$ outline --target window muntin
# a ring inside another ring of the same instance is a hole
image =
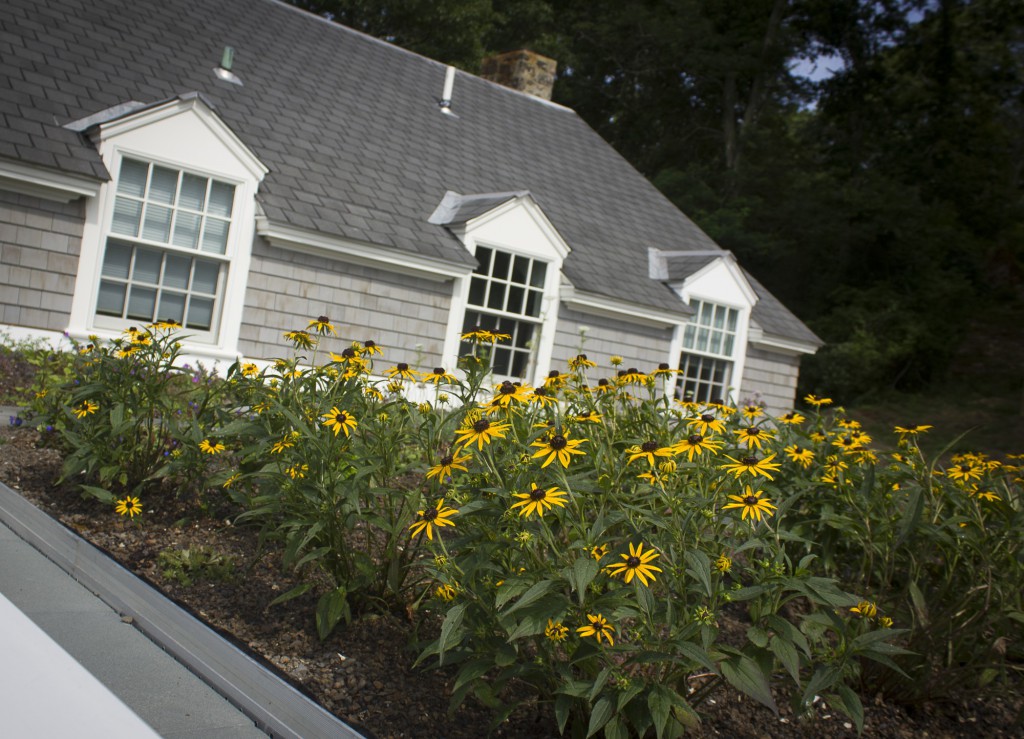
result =
[[[462,332],[467,333],[479,328],[511,336],[511,340],[495,344],[490,356],[492,371],[498,376],[525,377],[529,369],[531,353],[542,324],[541,312],[548,265],[543,261],[479,245],[476,250],[478,266],[472,274]],[[460,353],[472,353],[472,345],[464,341]]]
[[[694,316],[685,326],[683,340],[683,348],[697,352],[731,358],[734,352],[738,322],[738,311],[734,308],[703,301],[693,300],[690,304],[695,310]]]
[[[227,272],[227,249],[235,191],[235,185],[196,174],[125,157],[119,173],[111,222],[103,260],[95,315],[130,321],[152,322],[166,319],[178,321],[185,327],[198,331],[212,331],[216,322],[218,299],[222,294]]]
[[[726,402],[732,367],[732,362],[726,360],[682,352],[680,359],[680,374],[677,381],[676,394],[680,400],[702,403],[715,402]]]

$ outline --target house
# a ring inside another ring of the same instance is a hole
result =
[[[536,381],[582,351],[606,368],[612,354],[645,372],[665,363],[685,370],[679,392],[698,399],[760,397],[774,411],[793,404],[800,358],[822,342],[569,109],[536,95],[475,77],[273,0],[89,0],[7,0],[0,22],[0,330],[14,336],[114,337],[127,326],[172,317],[186,325],[189,353],[212,362],[277,357],[289,351],[281,334],[326,314],[348,340],[372,339],[388,349],[387,359],[423,369],[455,366],[462,331],[481,326],[513,337],[492,356],[494,375]],[[551,89],[551,60],[520,52],[491,65],[489,73]]]

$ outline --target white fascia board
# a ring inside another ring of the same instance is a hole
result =
[[[245,145],[214,111],[208,106],[198,94],[188,94],[125,116],[116,120],[97,126],[93,135],[101,140],[109,140],[122,134],[189,111],[193,112],[228,151],[235,157],[257,182],[261,182],[269,170],[249,147]]]
[[[465,225],[465,233],[471,233],[489,222],[500,218],[513,210],[521,208],[527,213],[563,262],[572,250],[529,193],[513,198],[470,220]]]
[[[275,247],[317,255],[324,255],[392,272],[407,274],[441,282],[472,274],[473,266],[455,266],[445,261],[390,249],[367,243],[361,243],[312,231],[297,228],[272,222],[264,216],[257,216],[256,221],[256,232]]]
[[[575,288],[562,284],[560,300],[576,310],[586,313],[605,316],[628,322],[665,328],[679,326],[687,321],[687,316],[661,312],[647,307],[594,294],[581,292]]]
[[[758,301],[757,295],[730,252],[725,252],[722,256],[710,262],[686,278],[677,291],[690,298],[690,286],[700,281],[700,279],[720,266],[724,266],[734,280],[750,307],[754,306]],[[697,297],[713,301],[713,298],[697,295]]]
[[[791,355],[814,354],[821,347],[813,343],[765,335],[762,329],[751,323],[748,339],[750,344],[766,347],[772,350]]]
[[[84,176],[66,173],[8,160],[0,160],[0,189],[58,202],[70,202],[82,197],[96,197],[103,182]]]

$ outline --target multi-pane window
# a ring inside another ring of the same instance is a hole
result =
[[[680,358],[680,373],[677,383],[677,394],[680,399],[698,402],[727,401],[739,315],[736,309],[708,302],[695,300],[690,303],[696,312],[685,327],[683,338],[683,351]]]
[[[207,177],[146,162],[125,158],[119,172],[112,218],[104,255],[96,310],[97,315],[142,322],[173,320],[190,329],[208,331],[213,330],[227,272],[227,247],[236,186]]]
[[[539,338],[544,287],[547,274],[547,264],[542,261],[478,245],[476,252],[478,265],[471,278],[468,300],[463,326],[463,334],[478,328],[509,335],[512,339],[495,344],[490,357],[492,371],[497,375],[522,378],[527,374],[534,342]],[[465,342],[460,353],[465,354],[472,351],[472,346]]]

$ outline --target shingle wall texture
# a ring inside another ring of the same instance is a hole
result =
[[[792,410],[795,398],[799,368],[799,357],[772,352],[750,345],[747,350],[742,386],[741,401],[759,399],[765,403],[769,412],[775,414],[782,414]]]
[[[84,200],[64,204],[0,190],[0,323],[45,330],[62,331],[67,329],[79,259],[84,213]]]
[[[650,372],[668,358],[673,329],[662,329],[579,313],[568,308],[563,304],[559,310],[558,323],[553,352],[552,369],[564,369],[569,359],[580,353],[581,327],[588,327],[581,351],[591,360],[598,363],[597,370],[591,370],[591,377],[611,376],[613,372],[608,358],[613,355],[623,356],[623,369],[635,367],[643,372]]]
[[[440,362],[453,287],[452,281],[436,282],[353,264],[331,258],[276,248],[257,238],[254,244],[238,350],[247,357],[265,359],[290,355],[290,344],[282,337],[285,331],[305,328],[311,320],[322,315],[329,317],[338,330],[339,338],[326,338],[322,345],[325,351],[340,352],[353,341],[373,340],[385,349],[384,357],[376,357],[377,373],[397,362],[406,362],[418,369],[430,370]]]

